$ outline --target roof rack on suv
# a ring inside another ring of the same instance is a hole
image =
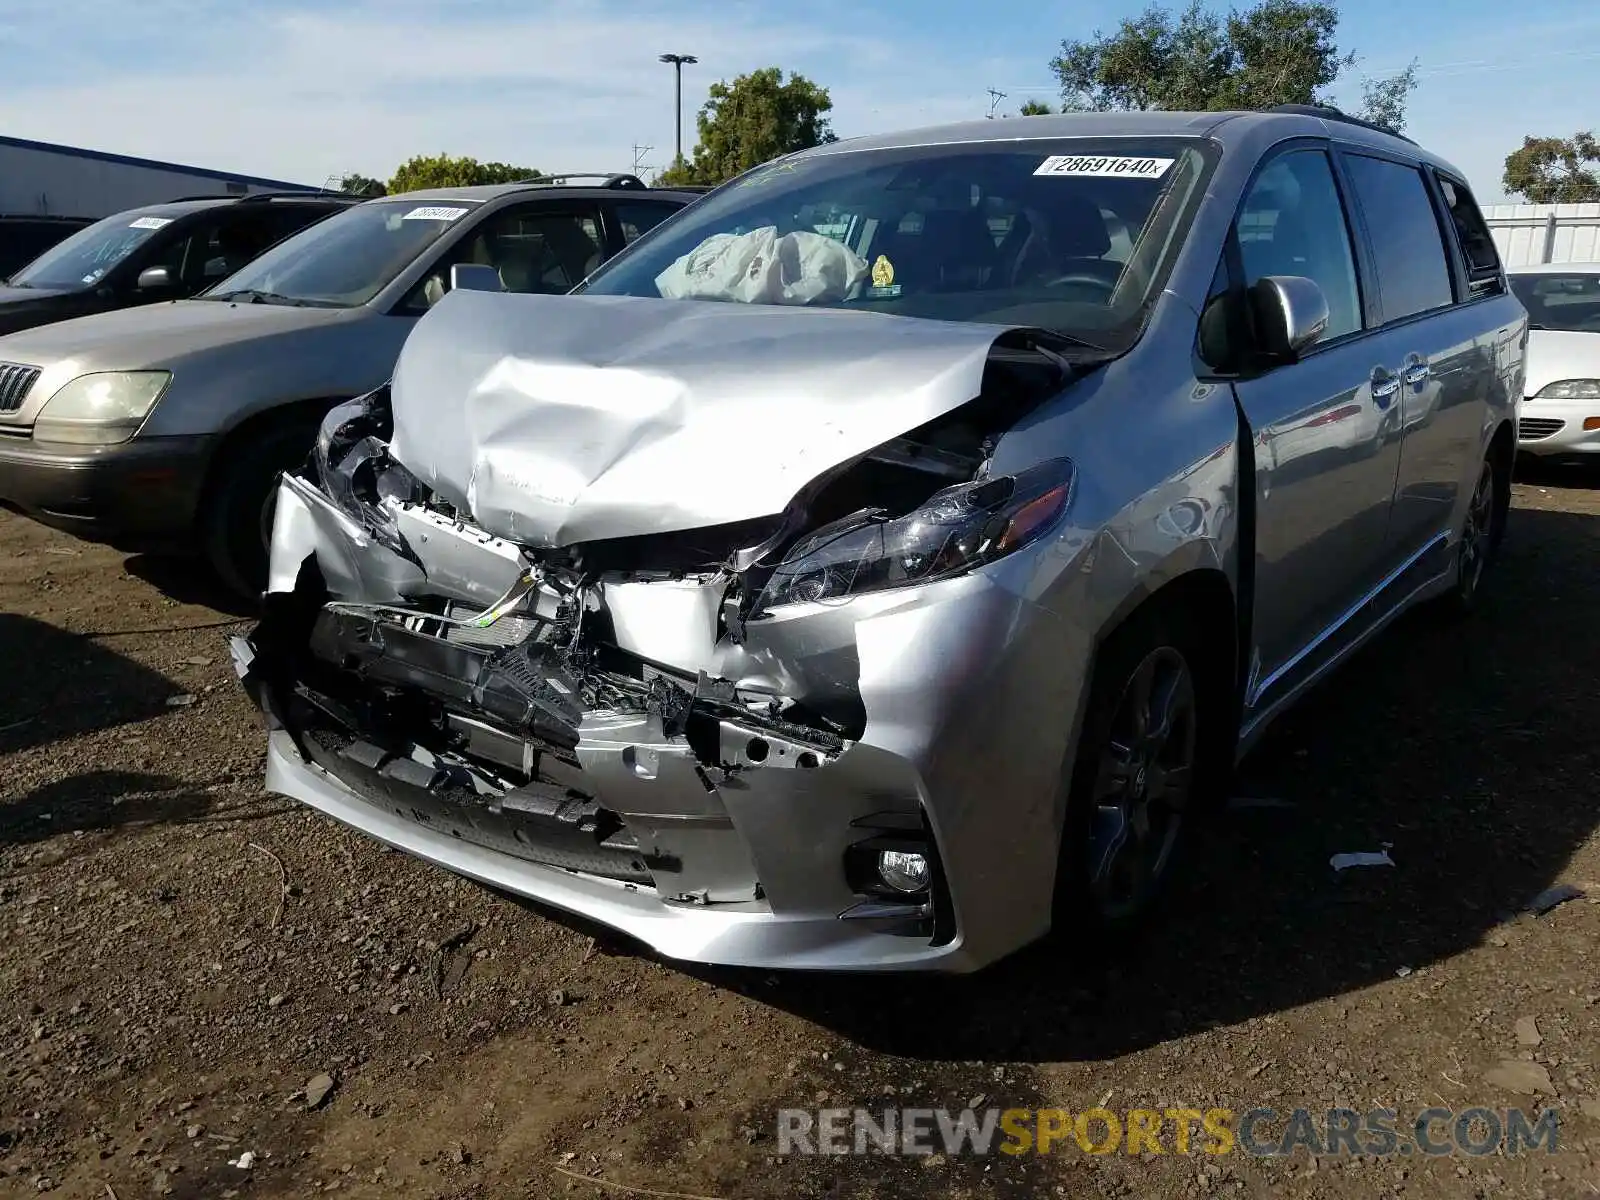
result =
[[[1380,125],[1346,113],[1334,106],[1329,105],[1279,104],[1265,111],[1276,113],[1300,115],[1349,124],[1394,137],[1412,144],[1416,144],[1411,138]]]
[[[252,192],[241,194],[219,194],[215,193],[188,195],[177,197],[163,203],[176,203],[206,200],[227,200],[237,202],[263,202],[278,198],[295,199],[359,199],[343,193],[309,189],[307,190],[283,190]]]
[[[575,173],[553,172],[516,182],[527,184],[548,184],[559,185],[575,179],[602,179],[600,186],[607,188],[626,189],[644,189],[648,186],[636,175],[629,173]]]

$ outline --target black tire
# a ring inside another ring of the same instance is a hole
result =
[[[222,582],[240,596],[254,603],[265,588],[270,545],[271,509],[276,497],[276,481],[281,472],[299,467],[310,453],[316,434],[315,426],[288,424],[273,427],[234,443],[212,467],[214,484],[209,491],[203,511],[205,553]]]
[[[1441,599],[1441,607],[1449,615],[1464,617],[1475,611],[1484,580],[1497,557],[1504,535],[1510,496],[1510,456],[1491,449],[1483,461],[1470,498],[1461,536],[1456,545],[1456,583]]]
[[[1196,817],[1213,807],[1225,788],[1234,752],[1224,686],[1219,686],[1207,641],[1176,610],[1160,614],[1137,615],[1113,634],[1100,648],[1066,797],[1066,816],[1057,871],[1053,924],[1055,934],[1077,946],[1108,949],[1140,929],[1156,910],[1180,856],[1184,835]],[[1162,746],[1129,744],[1138,731],[1131,722],[1142,695],[1141,679],[1171,690],[1173,721]],[[1145,866],[1153,868],[1142,881],[1135,881],[1107,857],[1120,818],[1124,839],[1143,835]],[[1179,786],[1175,773],[1187,771],[1187,783]]]

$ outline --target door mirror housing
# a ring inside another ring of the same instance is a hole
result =
[[[1274,362],[1293,362],[1321,338],[1328,328],[1330,314],[1326,298],[1319,285],[1313,279],[1297,276],[1268,276],[1257,281],[1249,291],[1257,353]]]
[[[501,292],[505,290],[503,282],[497,269],[489,265],[479,264],[457,263],[452,266],[450,272],[450,282],[452,290],[471,290]]]
[[[175,286],[169,269],[164,266],[156,266],[143,269],[138,276],[136,286],[139,292],[154,292],[171,290]]]

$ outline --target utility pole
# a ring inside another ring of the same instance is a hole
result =
[[[653,150],[654,146],[633,143],[633,174],[642,178],[642,172],[648,169],[643,161],[645,156]]]
[[[689,55],[664,53],[659,56],[659,61],[673,65],[675,70],[675,113],[676,145],[675,166],[681,166],[683,162],[682,143],[682,67],[686,64],[694,64],[698,62],[697,56]]]
[[[987,115],[989,119],[993,119],[997,108],[1001,100],[1007,98],[1007,93],[991,87],[986,89],[991,99],[989,111]]]

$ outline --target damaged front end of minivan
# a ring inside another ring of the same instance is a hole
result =
[[[614,926],[672,957],[724,964],[856,969],[978,966],[1043,932],[1054,851],[1052,802],[1069,732],[1029,729],[1029,712],[1057,711],[1075,682],[1037,661],[1040,625],[1069,627],[1031,598],[1041,552],[1072,558],[1073,463],[1056,457],[1004,476],[989,469],[997,440],[1069,379],[1075,369],[1035,333],[862,315],[604,298],[456,295],[430,314],[407,344],[393,384],[331,412],[307,468],[280,481],[269,587],[258,628],[234,643],[235,666],[270,726],[268,786],[455,871]]]

